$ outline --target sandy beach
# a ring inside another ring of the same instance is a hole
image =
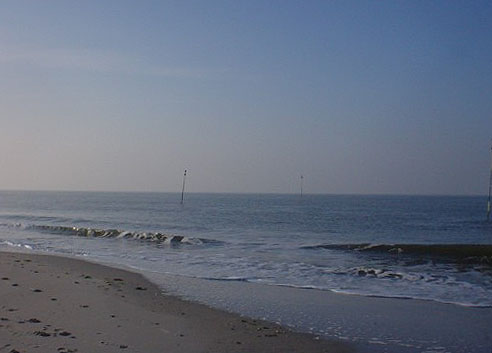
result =
[[[157,352],[352,352],[352,348],[344,343],[319,338],[312,335],[295,333],[274,324],[246,318],[166,295],[156,286],[138,274],[75,259],[54,256],[0,252],[0,352],[144,352],[148,353]]]

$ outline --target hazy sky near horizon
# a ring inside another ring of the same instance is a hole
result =
[[[0,189],[143,191],[180,191],[183,169],[188,168],[187,190],[199,192],[299,192],[299,174],[304,174],[304,192],[318,193],[486,194],[492,131],[492,7],[491,1],[90,1],[43,1],[5,0],[0,3]]]

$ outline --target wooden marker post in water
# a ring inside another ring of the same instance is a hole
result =
[[[303,177],[304,179],[303,175],[300,175],[300,195],[302,198],[303,194]]]
[[[491,163],[490,168],[489,185],[488,194],[487,213],[487,220],[490,221],[491,207],[491,199],[492,181],[492,141],[491,143],[490,151],[491,155]]]
[[[186,169],[185,169],[183,177],[182,189],[181,200],[181,204],[185,203],[184,202],[184,194],[185,186],[185,182],[187,171]]]

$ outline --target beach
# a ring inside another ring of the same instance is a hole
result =
[[[171,295],[139,273],[69,257],[2,251],[0,255],[0,352],[201,352],[426,352],[440,353],[449,352],[489,352],[492,345],[492,335],[487,328],[492,319],[492,308],[472,308],[421,300],[368,297],[261,285],[241,282],[220,283],[211,290],[241,293],[243,297],[259,297],[270,306],[279,301],[288,306],[298,305],[301,298],[307,301],[304,306],[306,314],[313,315],[312,308],[323,307],[332,332],[339,332],[332,339],[314,334],[300,333],[274,323],[232,313]],[[189,286],[184,277],[172,284]]]
[[[133,193],[4,192],[0,193],[0,229],[1,273],[0,352],[30,351],[62,351],[196,352],[332,352],[352,350],[363,353],[391,353],[444,352],[491,353],[492,290],[489,241],[491,225],[479,217],[481,197],[322,196],[305,195],[302,201],[292,195],[234,195],[190,194],[185,205],[177,203],[175,194]],[[359,212],[370,216],[360,220]]]
[[[167,295],[140,274],[70,258],[46,255],[0,252],[0,352],[144,352],[148,353],[157,352],[353,352],[349,344],[323,339],[312,335],[293,332],[278,325],[229,313]]]
[[[137,353],[310,353],[314,352],[401,353],[492,353],[492,127],[490,95],[492,78],[492,1],[93,1],[63,1],[9,0],[1,2],[0,21],[0,151],[0,353],[132,352]]]
[[[212,298],[219,293],[225,304],[214,302],[213,306],[243,313],[251,317],[262,317],[261,312],[287,313],[286,317],[268,316],[269,319],[287,322],[287,317],[298,323],[294,328],[305,331],[316,324],[324,330],[322,337],[342,340],[351,344],[358,353],[489,353],[492,347],[492,332],[489,327],[492,320],[492,307],[475,307],[419,299],[353,295],[328,291],[266,285],[237,281],[212,281],[171,275],[149,277],[159,283],[169,293],[195,292],[194,296],[187,295],[186,298],[206,303],[213,302]],[[236,303],[231,306],[226,303]]]

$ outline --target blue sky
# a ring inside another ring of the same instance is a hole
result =
[[[484,194],[487,190],[489,159],[488,147],[492,136],[492,4],[487,1],[55,1],[14,1],[0,2],[0,147],[1,189],[144,191],[179,191],[183,168],[189,168],[188,189],[199,192],[298,192],[300,174],[304,175],[305,192],[325,193]]]

